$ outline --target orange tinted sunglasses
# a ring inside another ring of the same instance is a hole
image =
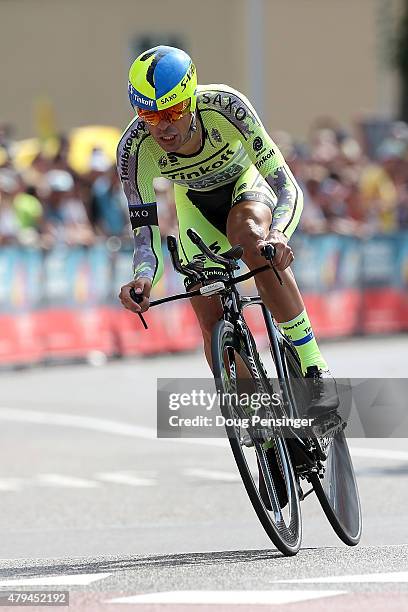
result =
[[[185,100],[164,110],[152,111],[148,109],[144,109],[137,107],[136,109],[138,116],[152,126],[157,126],[162,119],[170,123],[177,121],[187,114],[188,114],[190,105],[190,100]]]

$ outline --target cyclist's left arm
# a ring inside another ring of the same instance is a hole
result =
[[[298,184],[278,147],[266,131],[250,102],[240,93],[240,102],[247,113],[245,130],[240,131],[240,138],[247,153],[252,162],[273,190],[277,198],[277,202],[274,209],[271,230],[279,230],[289,239],[298,224],[303,207],[303,194]]]

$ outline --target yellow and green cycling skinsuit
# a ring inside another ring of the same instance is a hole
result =
[[[117,153],[118,170],[128,202],[130,218],[134,234],[134,278],[147,277],[155,284],[163,272],[161,244],[153,179],[159,176],[165,177],[174,183],[176,208],[179,226],[180,256],[185,262],[200,252],[186,235],[186,230],[192,226],[216,252],[227,250],[230,246],[226,236],[226,220],[230,208],[245,200],[260,201],[272,209],[272,228],[281,230],[289,239],[299,220],[303,204],[302,193],[278,148],[266,131],[251,104],[241,93],[224,85],[198,86],[197,119],[201,123],[203,138],[199,152],[188,155],[165,153],[150,134],[144,122],[137,117],[128,126],[120,140]],[[215,265],[208,262],[208,267],[213,269]]]

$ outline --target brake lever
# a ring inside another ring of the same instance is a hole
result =
[[[140,304],[143,300],[144,296],[141,294],[136,294],[134,288],[132,287],[129,292],[130,296],[135,303]],[[137,312],[138,315],[143,325],[144,329],[148,330],[148,326],[141,312]]]
[[[280,275],[276,269],[270,261],[270,263],[271,267],[273,271],[281,286],[285,285]]]
[[[270,264],[270,266],[272,269],[281,286],[285,285],[284,284],[282,279],[272,262],[273,259],[275,254],[275,247],[271,244],[267,244],[261,248],[261,253],[267,260]]]

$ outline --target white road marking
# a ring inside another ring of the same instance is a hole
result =
[[[389,449],[362,448],[358,447],[354,447],[350,446],[350,451],[353,457],[369,458],[389,460],[398,461],[408,461],[408,452],[401,451]]]
[[[224,438],[161,438],[160,440],[168,441],[173,442],[179,442],[187,444],[191,444],[195,445],[198,444],[206,446],[219,447],[224,448],[228,448],[228,442],[226,437]]]
[[[83,489],[88,488],[97,488],[101,486],[98,482],[81,478],[51,473],[47,473],[45,474],[40,474],[35,477],[35,481],[37,481],[39,485],[44,486],[52,486],[64,488],[79,488]]]
[[[14,478],[1,478],[0,481],[0,491],[13,491],[13,492],[21,490],[23,485],[23,480],[22,479]]]
[[[0,408],[0,420],[11,422],[23,422],[44,425],[70,427],[94,431],[127,437],[143,439],[152,439],[157,440],[157,433],[156,429],[142,426],[137,426],[126,423],[95,417],[76,415],[66,413],[54,414],[56,413],[19,409],[14,409]],[[160,441],[214,446],[227,447],[228,443],[225,438],[161,438]]]
[[[24,578],[9,580],[0,580],[0,587],[35,586],[39,585],[43,586],[72,585],[88,585],[94,582],[104,579],[111,575],[111,573],[100,573],[96,574],[78,574],[55,576],[48,576],[32,578]]]
[[[152,593],[145,594],[113,599],[105,602],[106,603],[139,604],[216,604],[220,605],[225,604],[238,604],[257,605],[262,604],[279,605],[329,597],[346,594],[346,591],[293,591],[278,590],[274,591],[176,591]]]
[[[44,425],[70,427],[94,431],[127,437],[157,440],[157,433],[155,429],[101,418],[63,413],[58,414],[31,410],[1,408],[0,413],[0,420],[12,422],[23,422]],[[388,449],[350,447],[352,456],[400,461],[408,461],[408,452]],[[228,444],[226,438],[160,438],[160,442],[172,442],[190,444],[196,444],[221,447],[226,448]]]
[[[94,475],[97,479],[108,482],[116,484],[121,484],[131,486],[153,486],[157,484],[156,480],[149,478],[141,477],[130,474],[126,472],[105,472],[103,473],[99,473]]]
[[[46,487],[75,488],[85,489],[102,487],[102,482],[138,487],[136,486],[153,486],[157,485],[157,479],[144,476],[138,476],[130,472],[125,471],[123,472],[106,472],[93,474],[92,479],[88,479],[55,473],[41,473],[25,479],[13,478],[0,478],[0,492],[19,492],[25,487],[31,487],[35,486]]]
[[[34,424],[51,425],[84,429],[130,437],[153,439],[157,438],[156,431],[152,428],[136,426],[107,419],[62,413],[56,414],[55,413],[18,409],[12,409],[2,408],[0,411],[0,420],[18,422],[29,422]]]
[[[356,575],[335,576],[311,578],[288,580],[281,580],[273,581],[276,583],[298,583],[307,584],[328,583],[332,584],[339,583],[408,583],[408,571],[402,571],[400,572],[376,573]]]
[[[183,470],[183,473],[188,476],[191,476],[201,478],[208,480],[228,482],[232,482],[241,481],[240,475],[238,473],[213,470],[196,468],[192,468]]]

